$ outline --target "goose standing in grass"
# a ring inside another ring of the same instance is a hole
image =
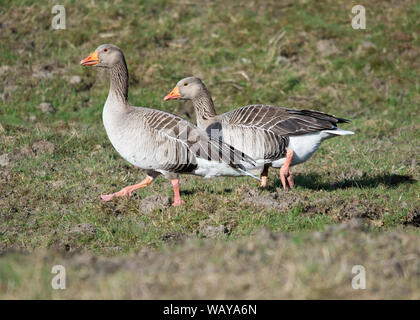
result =
[[[197,126],[205,131],[211,136],[218,138],[249,155],[257,161],[256,169],[251,172],[261,174],[261,186],[266,187],[269,166],[280,168],[280,178],[284,189],[293,188],[294,184],[290,167],[308,160],[319,147],[323,140],[337,136],[354,134],[353,132],[339,129],[336,124],[349,122],[347,120],[316,111],[306,110],[294,110],[268,105],[249,105],[220,115],[216,114],[213,101],[209,92],[203,82],[198,77],[189,77],[181,80],[171,92],[163,100],[180,99],[191,100],[196,111]]]
[[[173,206],[177,206],[183,203],[180,196],[178,174],[184,173],[210,177],[225,175],[235,176],[247,174],[246,167],[252,168],[254,161],[248,156],[228,145],[207,135],[206,133],[184,119],[169,113],[158,110],[132,106],[127,102],[128,90],[128,72],[124,56],[121,50],[114,45],[106,44],[100,46],[86,58],[79,63],[83,66],[94,66],[108,68],[111,80],[109,93],[103,109],[103,123],[111,143],[121,156],[133,165],[146,170],[147,174],[146,178],[138,184],[126,187],[118,192],[100,196],[105,201],[109,201],[115,197],[131,195],[134,190],[147,186],[160,174],[171,180],[174,191],[174,199]]]

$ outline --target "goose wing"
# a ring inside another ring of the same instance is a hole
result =
[[[212,161],[223,162],[236,169],[245,170],[243,163],[248,163],[254,165],[254,160],[249,156],[216,138],[208,136],[206,133],[191,123],[175,115],[159,110],[149,109],[144,118],[147,127],[154,132],[158,143],[156,144],[163,146],[165,150],[164,169],[170,171],[174,171],[178,172],[187,171],[196,166],[196,158],[200,158]]]
[[[337,123],[348,122],[348,120],[340,118],[321,112],[309,110],[296,110],[267,105],[249,105],[224,114],[221,121],[228,123],[231,126],[235,126],[249,128],[271,132],[277,135],[298,135],[323,130],[336,129]]]
[[[266,105],[249,105],[224,114],[219,117],[223,132],[224,139],[228,137],[228,142],[256,157],[262,156],[266,159],[278,159],[285,155],[290,136],[331,129],[335,129],[337,124],[343,122],[349,122],[343,119],[317,111],[305,110],[295,110]]]

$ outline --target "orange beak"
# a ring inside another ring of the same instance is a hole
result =
[[[98,53],[96,50],[89,55],[89,56],[82,60],[81,60],[80,64],[83,66],[90,66],[95,65],[99,63],[98,54]]]
[[[177,99],[181,98],[181,95],[179,91],[179,87],[177,85],[169,94],[165,96],[164,101],[170,100]]]

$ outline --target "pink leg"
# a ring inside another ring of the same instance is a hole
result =
[[[149,176],[147,176],[141,183],[123,188],[123,189],[118,192],[106,195],[101,195],[101,197],[103,201],[109,201],[115,197],[127,196],[131,196],[132,192],[140,188],[145,187],[150,184],[153,180],[153,178]]]
[[[286,160],[282,167],[280,169],[280,177],[284,190],[287,190],[294,187],[294,182],[289,168],[294,154],[293,150],[288,150],[286,156]]]
[[[294,188],[294,182],[292,174],[290,170],[289,169],[288,174],[287,181],[289,185],[290,188]]]
[[[174,201],[172,205],[173,206],[178,206],[186,203],[182,200],[181,201],[179,186],[179,179],[172,179],[171,181],[174,191]]]
[[[268,166],[265,166],[263,171],[261,175],[261,180],[260,187],[264,188],[265,186],[266,188],[268,177]]]

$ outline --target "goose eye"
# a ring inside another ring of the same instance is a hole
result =
[[[188,84],[189,83],[185,83],[184,86],[187,86]]]
[[[104,47],[103,52],[107,52],[108,50],[109,49],[105,48]]]

